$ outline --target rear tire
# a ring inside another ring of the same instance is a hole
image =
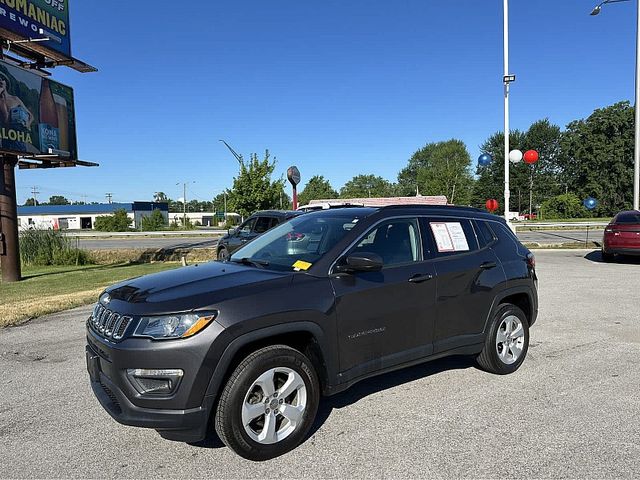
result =
[[[476,360],[481,369],[491,373],[503,375],[515,372],[523,362],[527,354],[529,342],[529,327],[527,317],[520,308],[512,304],[500,304],[492,319],[483,350],[478,356]]]
[[[615,259],[615,255],[613,253],[609,253],[602,249],[601,254],[602,260],[605,262],[610,262],[614,260]]]
[[[226,260],[228,256],[228,252],[226,248],[224,247],[222,247],[218,250],[217,255],[217,259],[221,261],[222,261]]]
[[[299,351],[284,345],[275,345],[260,349],[244,359],[233,372],[222,393],[217,407],[215,419],[215,428],[221,440],[236,453],[249,460],[260,461],[271,459],[290,451],[304,441],[314,421],[319,403],[320,389],[317,375],[310,360]]]

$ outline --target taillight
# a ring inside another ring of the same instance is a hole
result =
[[[533,269],[535,269],[536,263],[535,256],[533,253],[529,253],[527,256],[527,265]]]
[[[605,233],[612,233],[616,235],[619,235],[619,231],[616,228],[617,225],[608,225],[605,229]]]

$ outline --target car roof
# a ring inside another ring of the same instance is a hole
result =
[[[252,214],[251,217],[260,216],[268,216],[287,217],[291,217],[300,215],[306,213],[301,211],[287,210],[265,210],[263,211],[259,211]]]
[[[433,215],[450,216],[451,215],[497,221],[505,223],[504,218],[477,208],[469,207],[445,205],[392,205],[381,207],[358,207],[338,208],[312,211],[304,214],[306,215],[331,216],[338,214],[359,217],[366,217],[375,213],[394,215],[395,214]]]

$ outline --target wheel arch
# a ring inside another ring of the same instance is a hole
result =
[[[205,396],[217,396],[237,365],[249,354],[265,346],[277,344],[287,345],[305,354],[313,364],[321,384],[321,390],[325,391],[327,384],[332,383],[332,379],[335,374],[335,365],[331,363],[331,357],[327,355],[328,348],[324,333],[318,325],[312,322],[301,321],[281,324],[252,331],[237,337],[227,346],[218,363],[211,378]]]
[[[533,291],[527,287],[515,287],[503,291],[495,297],[488,317],[485,322],[484,332],[486,333],[492,319],[500,305],[508,303],[515,305],[521,309],[525,314],[530,326],[534,324],[537,318],[537,300]]]

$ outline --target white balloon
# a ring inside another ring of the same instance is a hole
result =
[[[523,158],[523,154],[521,150],[513,149],[509,154],[509,159],[512,163],[516,163],[520,162]]]

